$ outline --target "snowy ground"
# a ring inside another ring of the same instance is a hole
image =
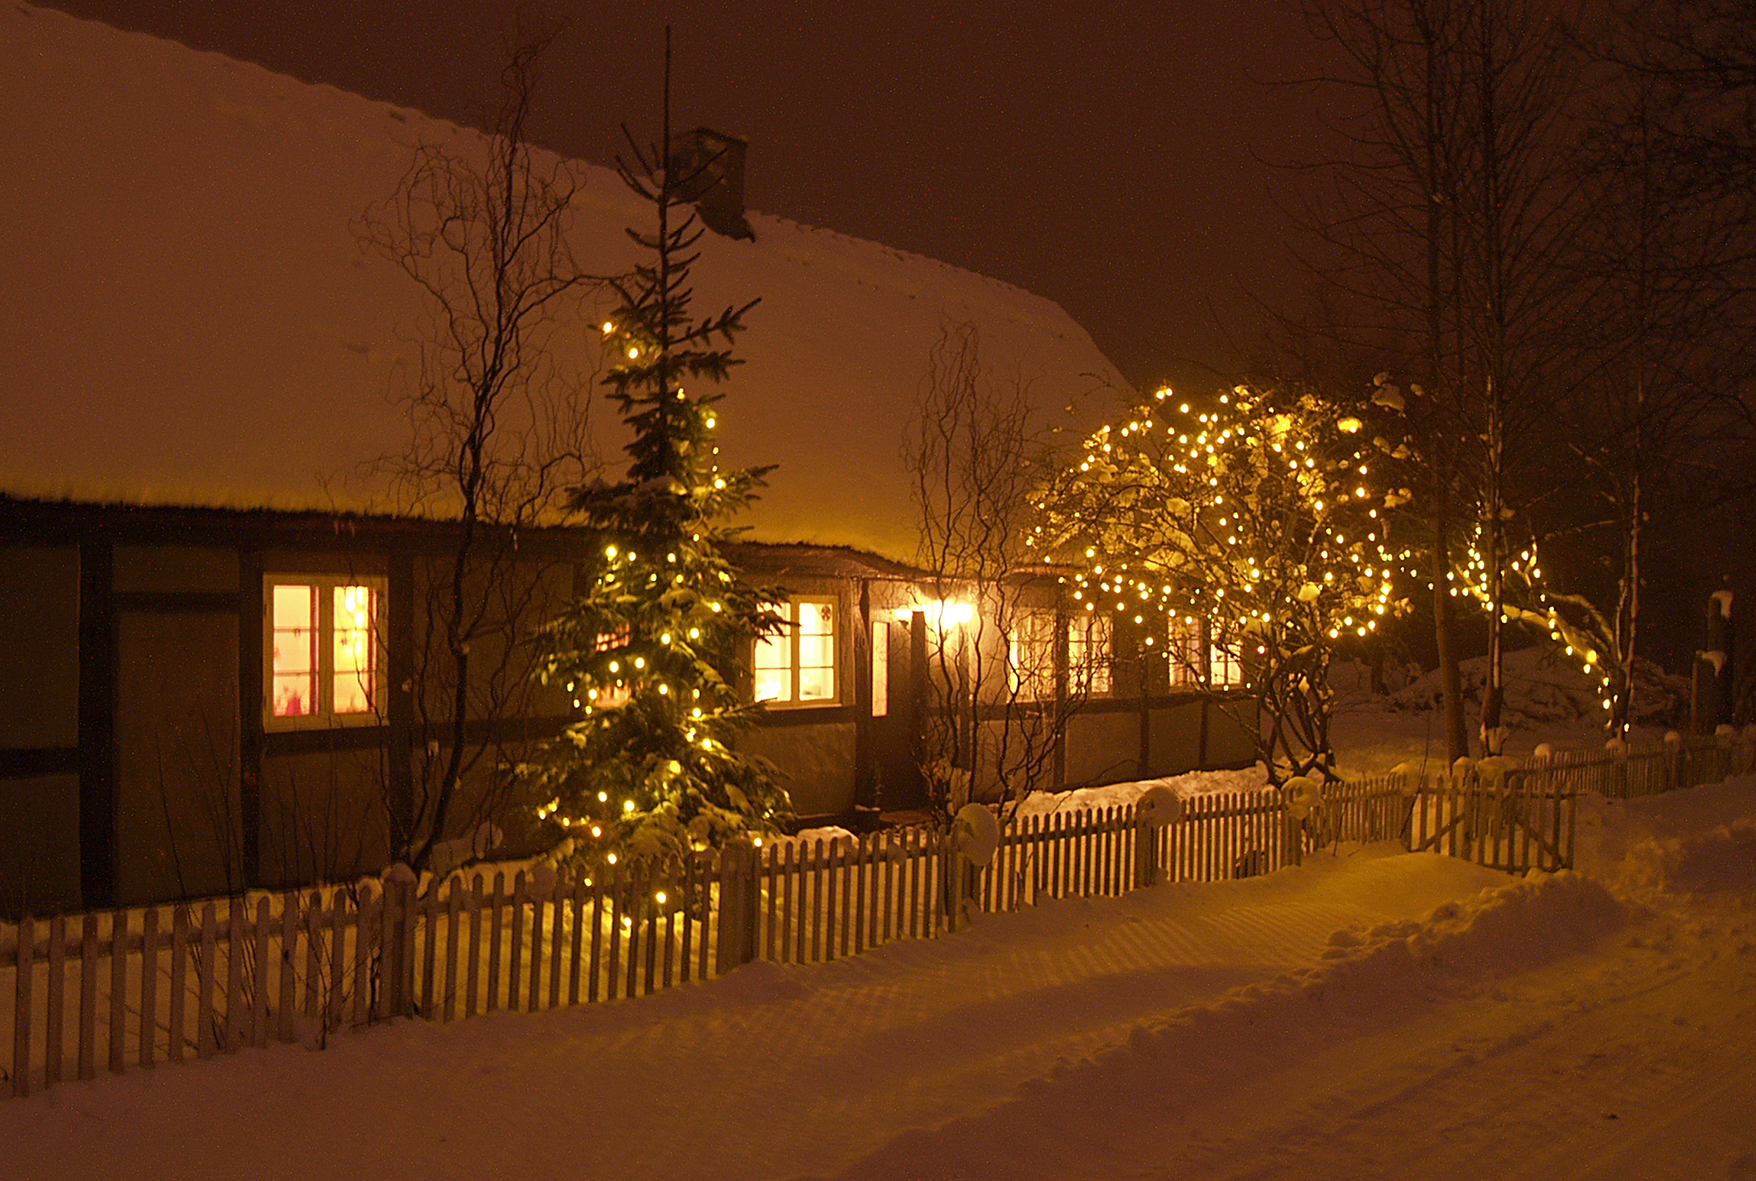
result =
[[[986,918],[970,933],[805,969],[755,964],[720,980],[637,1001],[536,1015],[503,1015],[440,1028],[405,1022],[345,1038],[325,1053],[285,1047],[63,1087],[27,1101],[0,1101],[0,1147],[9,1177],[483,1177],[1188,1178],[1756,1178],[1756,778],[1619,806],[1594,801],[1580,818],[1580,872],[1515,880],[1447,858],[1356,847],[1262,879],[1167,887]]]

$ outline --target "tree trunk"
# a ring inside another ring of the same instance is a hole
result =
[[[1456,648],[1455,625],[1455,608],[1447,579],[1450,570],[1448,526],[1442,513],[1435,525],[1433,596],[1434,619],[1445,724],[1446,756],[1447,766],[1468,754],[1469,747],[1466,730],[1460,669]]]

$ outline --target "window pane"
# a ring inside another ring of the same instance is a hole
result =
[[[890,624],[886,621],[874,620],[871,625],[872,632],[871,651],[871,700],[873,717],[885,717],[888,712],[888,657]]]
[[[831,700],[835,697],[833,669],[828,668],[801,668],[799,700]]]
[[[1052,612],[1024,611],[1016,618],[1014,634],[1009,645],[1009,689],[1020,698],[1026,700],[1051,699],[1055,694],[1055,617]]]
[[[804,602],[796,604],[799,624],[798,635],[799,701],[836,699],[835,668],[834,608],[832,604],[821,602]]]
[[[762,607],[789,622],[778,633],[756,639],[753,656],[754,696],[755,701],[789,701],[793,699],[791,650],[792,646],[791,612],[789,603],[763,603]]]
[[[272,634],[271,713],[277,717],[311,716],[317,712],[317,680],[318,674],[316,620],[317,587],[308,585],[274,585],[272,596]]]
[[[832,603],[801,603],[799,607],[799,629],[801,636],[832,636],[834,629],[834,615]]]
[[[1210,673],[1211,681],[1214,686],[1233,686],[1243,684],[1242,668],[1237,652],[1219,644],[1213,644],[1210,651]]]
[[[334,588],[333,711],[338,714],[373,712],[375,705],[377,646],[374,640],[376,625],[376,595],[373,588],[365,586],[338,586]]]
[[[1088,612],[1083,618],[1069,620],[1069,654],[1070,674],[1074,683],[1091,695],[1104,695],[1112,692],[1112,618]]]
[[[754,697],[758,701],[792,701],[792,673],[789,667],[771,667],[758,667],[755,673]]]
[[[799,662],[801,667],[832,667],[834,659],[833,637],[821,635],[800,635],[799,640]]]
[[[1184,685],[1200,683],[1201,675],[1201,647],[1200,640],[1201,624],[1192,618],[1172,616],[1169,621],[1168,636],[1168,649],[1171,661],[1171,685]]]
[[[790,653],[791,639],[786,633],[776,635],[760,637],[755,641],[754,666],[758,669],[790,667]]]
[[[1113,652],[1113,618],[1099,614],[1092,619],[1088,650],[1091,663],[1091,677],[1092,693],[1102,695],[1113,692],[1112,668]]]

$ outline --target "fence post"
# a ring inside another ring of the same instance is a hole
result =
[[[973,866],[970,860],[955,843],[948,845],[942,854],[943,875],[940,884],[941,903],[946,916],[946,927],[949,932],[956,932],[964,926],[963,904],[969,895],[969,882]]]
[[[1135,826],[1134,870],[1133,879],[1135,888],[1145,888],[1157,884],[1159,868],[1158,859],[1158,840],[1159,826],[1137,820]]]
[[[35,960],[35,931],[32,918],[26,913],[17,925],[14,1024],[11,1093],[18,1098],[30,1095],[32,990]]]
[[[1134,881],[1135,887],[1148,887],[1158,883],[1160,869],[1158,845],[1161,832],[1181,819],[1184,811],[1182,797],[1160,785],[1147,789],[1133,806],[1132,817],[1135,829]]]
[[[396,903],[399,883],[387,875],[382,882],[383,888],[380,902],[379,921],[376,927],[378,960],[380,975],[378,1001],[381,1008],[376,1014],[368,1014],[368,1020],[374,1016],[386,1019],[399,1013],[400,969],[400,941],[396,933]],[[361,938],[364,939],[364,923],[362,919]]]
[[[716,974],[722,974],[741,964],[752,962],[756,956],[757,914],[756,864],[754,846],[746,839],[723,846],[720,852],[719,922],[716,955]]]

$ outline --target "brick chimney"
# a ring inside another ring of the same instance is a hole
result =
[[[671,169],[679,179],[681,199],[694,202],[702,222],[718,234],[737,239],[753,239],[755,235],[745,216],[744,203],[744,168],[746,142],[702,127],[674,136]]]

